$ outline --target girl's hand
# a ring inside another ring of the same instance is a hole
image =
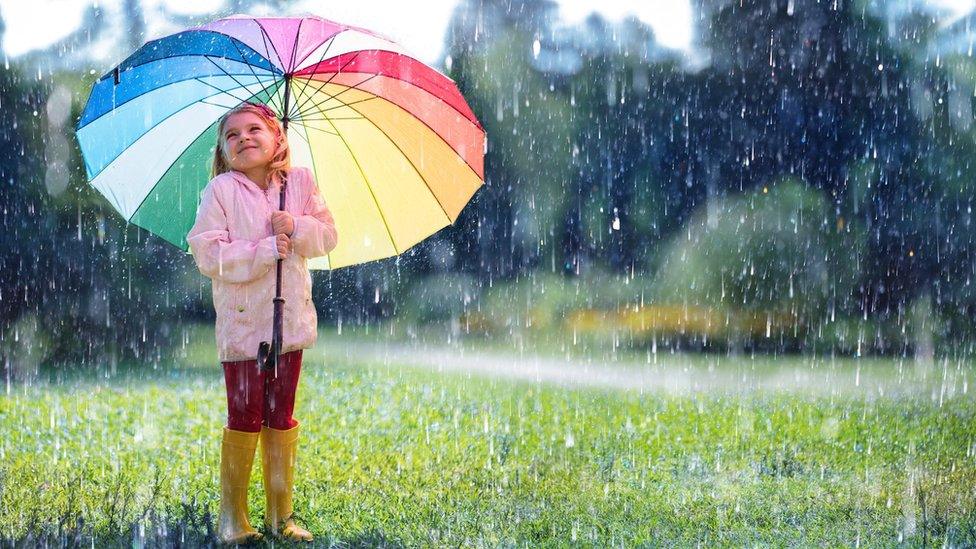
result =
[[[291,250],[291,244],[290,239],[287,235],[283,234],[277,234],[276,237],[276,244],[278,253],[280,259],[285,259],[289,254]]]
[[[273,230],[273,234],[279,235],[282,234],[290,236],[294,231],[294,218],[288,211],[274,211],[271,218]]]

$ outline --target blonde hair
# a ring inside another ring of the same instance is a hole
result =
[[[245,102],[230,110],[221,117],[218,124],[217,139],[211,170],[211,178],[232,170],[223,147],[223,134],[227,120],[233,115],[246,112],[255,114],[262,119],[275,136],[277,147],[269,165],[269,181],[278,180],[282,182],[291,166],[290,153],[287,136],[281,123],[273,111],[265,105]]]

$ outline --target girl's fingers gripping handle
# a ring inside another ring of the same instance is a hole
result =
[[[285,259],[288,255],[290,251],[291,245],[290,239],[287,235],[283,234],[277,234],[276,237],[276,243],[278,252],[281,259]]]

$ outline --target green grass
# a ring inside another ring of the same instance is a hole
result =
[[[976,545],[976,402],[964,392],[940,400],[925,393],[894,398],[818,397],[787,393],[658,395],[491,380],[461,374],[445,375],[388,364],[326,359],[343,338],[328,336],[307,358],[295,416],[303,422],[295,505],[322,545],[486,546],[759,545]],[[76,377],[62,383],[12,387],[0,402],[0,543],[110,545],[205,544],[217,505],[219,438],[225,412],[222,380],[206,331],[187,348],[182,361],[107,379]],[[257,466],[250,496],[252,522],[260,522],[264,507]]]

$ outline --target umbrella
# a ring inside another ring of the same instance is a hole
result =
[[[342,237],[330,255],[308,261],[311,269],[332,269],[398,255],[454,221],[483,182],[484,130],[452,80],[409,55],[401,46],[374,32],[312,16],[263,18],[233,16],[149,42],[96,82],[76,128],[89,180],[124,218],[187,251],[185,236],[193,224],[201,192],[208,180],[219,117],[243,101],[267,104],[287,126],[293,165],[311,168]]]
[[[369,31],[314,17],[258,18],[235,16],[149,42],[96,82],[78,123],[77,134],[89,180],[125,218],[187,251],[185,236],[194,223],[200,193],[206,184],[220,117],[242,102],[264,103],[277,112],[287,130],[294,165],[311,168],[343,238],[329,256],[309,260],[309,268],[336,268],[397,255],[454,221],[483,181],[484,130],[451,80],[407,54],[397,43]],[[261,343],[257,357],[263,369],[274,369],[279,355],[282,331],[281,264],[278,260],[272,341]]]

